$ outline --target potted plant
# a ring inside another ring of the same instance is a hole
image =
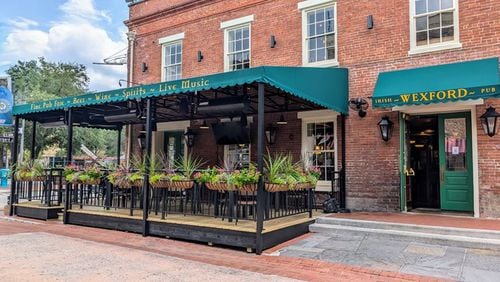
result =
[[[156,157],[151,159],[150,168],[150,175],[149,180],[151,187],[156,188],[168,188],[170,183],[170,177],[168,177],[174,173],[165,168],[162,168],[162,162],[164,165],[167,164],[166,159],[162,154],[160,157]]]
[[[141,160],[141,158],[135,157],[134,156],[131,163],[134,170],[128,175],[129,179],[130,185],[136,187],[141,187],[143,186],[144,176],[146,173],[146,160],[145,158]]]
[[[193,157],[190,153],[182,158],[178,159],[175,163],[178,172],[169,176],[170,182],[171,187],[175,189],[180,189],[184,190],[193,188],[194,180],[193,178],[194,172],[198,170],[204,163],[199,158]]]
[[[93,165],[87,168],[82,172],[78,175],[78,182],[88,185],[99,185],[103,176],[103,173],[100,167],[96,164]]]
[[[259,179],[260,175],[256,168],[253,164],[250,164],[248,168],[241,169],[234,172],[233,175],[234,182],[239,191],[246,193],[255,193]]]
[[[289,162],[289,156],[281,154],[275,154],[273,157],[269,154],[264,158],[266,170],[265,179],[265,187],[267,191],[271,192],[288,191],[291,186],[295,185],[296,181],[292,175],[286,174],[287,166],[287,162]]]
[[[15,168],[14,174],[16,181],[45,181],[44,174],[44,167],[43,163],[39,160],[29,160],[22,163],[18,163]]]
[[[130,171],[128,167],[122,165],[115,168],[116,169],[111,169],[110,173],[107,176],[108,179],[110,183],[114,186],[118,188],[130,188],[132,185],[130,181]]]

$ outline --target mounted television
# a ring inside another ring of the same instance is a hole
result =
[[[240,121],[233,121],[231,122],[216,123],[212,124],[212,129],[215,139],[216,143],[221,145],[234,144],[246,144],[250,143],[250,138],[249,129],[247,126],[243,126]]]

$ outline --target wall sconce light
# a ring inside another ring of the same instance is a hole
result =
[[[498,132],[497,122],[500,115],[494,108],[490,106],[482,116],[480,117],[484,132],[489,136],[492,137]]]
[[[369,15],[367,18],[367,28],[369,29],[373,29],[374,25],[373,15]]]
[[[283,114],[281,114],[280,117],[279,121],[275,122],[279,125],[287,125],[288,122],[286,121]]]
[[[144,74],[148,69],[148,67],[147,63],[143,62],[141,65],[141,69]]]
[[[270,40],[270,48],[275,48],[276,44],[277,44],[276,39],[277,38],[273,35],[271,35]]]
[[[351,98],[348,103],[349,107],[353,110],[358,111],[358,115],[362,118],[366,116],[368,107],[369,106],[367,101],[365,99],[361,98]]]
[[[277,128],[271,124],[266,128],[265,132],[266,138],[268,144],[271,145],[275,144],[276,140],[277,130]]]
[[[201,51],[198,51],[197,56],[197,61],[200,62],[202,61],[204,57]]]
[[[185,133],[184,134],[186,145],[190,148],[194,146],[195,133],[190,130],[192,129],[187,129]]]
[[[393,129],[394,127],[394,123],[386,116],[385,116],[379,121],[378,125],[380,130],[380,133],[382,138],[385,142],[389,141],[392,136]]]

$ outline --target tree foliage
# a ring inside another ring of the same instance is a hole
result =
[[[7,74],[11,76],[13,83],[13,88],[14,100],[16,104],[20,104],[83,94],[87,91],[89,80],[84,65],[73,63],[49,62],[42,57],[37,60],[25,61],[19,61],[7,70]],[[111,131],[83,128],[75,128],[73,142],[74,154],[79,154],[81,144],[85,144],[89,149],[101,155],[108,155],[112,156],[116,155],[116,133],[111,133]],[[65,128],[44,128],[37,125],[36,136],[35,156],[39,156],[42,151],[50,147],[56,146],[63,149],[61,153],[65,152],[67,141],[67,133]],[[25,149],[31,148],[32,136],[32,122],[26,122],[25,135]]]

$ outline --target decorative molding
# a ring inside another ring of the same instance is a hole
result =
[[[336,1],[330,0],[306,0],[308,1],[303,1],[298,3],[297,6],[299,10],[308,9],[308,8],[316,6],[326,4],[333,3]]]
[[[223,29],[236,26],[251,23],[253,20],[254,22],[254,15],[250,15],[248,16],[242,17],[235,19],[223,22],[220,23],[220,28]]]
[[[159,44],[164,44],[176,41],[181,40],[185,38],[185,33],[184,32],[180,33],[164,37],[158,39]]]

